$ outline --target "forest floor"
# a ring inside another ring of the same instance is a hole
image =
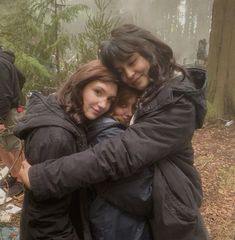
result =
[[[202,209],[201,209],[208,229],[211,240],[235,240],[235,124],[225,128],[224,123],[215,123],[213,124],[207,124],[201,129],[196,131],[193,141],[193,144],[195,152],[195,162],[197,167],[201,174],[202,178],[204,194],[204,199]]]
[[[195,163],[201,174],[202,178],[204,193],[204,198],[203,205],[201,210],[207,226],[211,240],[235,240],[235,161],[235,123],[226,128],[222,122],[215,123],[205,124],[204,128],[197,130],[193,138],[193,142],[195,153]],[[12,218],[10,222],[5,224],[0,223],[0,228],[6,226],[19,226],[19,214],[15,214]],[[21,207],[23,196],[14,199],[12,202]]]

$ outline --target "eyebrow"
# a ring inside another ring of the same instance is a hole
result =
[[[95,86],[95,88],[97,88],[103,92],[104,93],[105,92],[109,92],[107,91],[102,87],[104,86]],[[108,96],[110,97],[113,98],[111,97],[116,98],[117,97],[117,93],[116,95]]]

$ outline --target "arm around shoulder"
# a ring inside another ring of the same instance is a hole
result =
[[[185,98],[183,98],[174,105],[170,105],[161,110],[151,111],[147,113],[133,125],[126,130],[121,136],[106,140],[98,144],[94,147],[83,152],[74,154],[55,160],[51,160],[41,164],[31,167],[29,173],[30,182],[34,193],[43,198],[56,195],[63,195],[81,187],[97,183],[109,179],[116,179],[131,175],[142,168],[150,165],[162,159],[179,148],[184,142],[192,137],[195,127],[195,109],[193,104]],[[42,191],[40,188],[44,187],[46,181],[50,187]],[[65,181],[62,182],[58,176],[62,176]],[[70,164],[67,164],[68,160]]]

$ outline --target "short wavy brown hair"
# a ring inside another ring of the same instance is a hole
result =
[[[118,84],[118,81],[116,76],[102,64],[100,60],[93,60],[79,67],[76,72],[72,74],[68,80],[64,82],[64,83],[56,93],[57,99],[60,105],[70,116],[74,120],[79,123],[84,122],[85,118],[83,111],[83,104],[82,95],[84,87],[90,82],[98,80],[104,82],[112,82]]]
[[[124,83],[120,84],[119,85],[118,91],[116,99],[109,112],[111,114],[115,107],[119,107],[127,104],[129,99],[133,97],[139,98],[141,94],[141,91],[138,90],[131,87],[126,84],[122,84]]]

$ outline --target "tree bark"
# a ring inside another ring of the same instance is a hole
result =
[[[227,115],[234,116],[235,114],[235,89],[234,91],[235,83],[235,23],[235,0],[214,0],[212,16],[212,22],[210,38],[210,43],[208,61],[208,99],[211,104],[213,108],[217,118],[223,118]]]

